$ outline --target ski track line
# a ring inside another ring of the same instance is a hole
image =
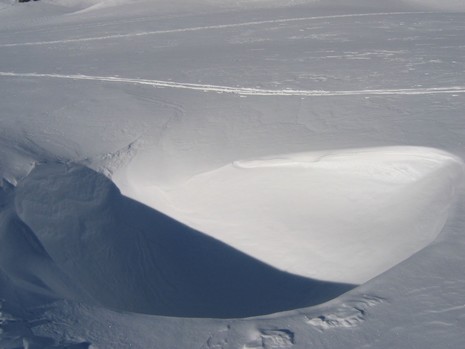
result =
[[[433,12],[387,12],[385,13],[376,13],[354,14],[323,16],[305,17],[282,19],[256,21],[240,23],[205,26],[185,28],[152,31],[133,33],[108,35],[104,36],[81,38],[61,40],[45,41],[33,42],[0,44],[0,47],[36,46],[43,45],[61,44],[83,42],[97,41],[111,39],[145,36],[163,34],[201,31],[205,30],[220,29],[253,26],[265,24],[276,24],[315,20],[361,17],[380,16],[391,16],[415,14],[430,14]]]
[[[107,76],[72,75],[50,74],[28,73],[0,72],[0,77],[33,78],[40,78],[63,79],[76,80],[99,81],[115,83],[122,83],[144,85],[160,88],[167,88],[182,89],[206,92],[225,93],[249,96],[291,96],[314,97],[337,96],[356,96],[361,95],[365,96],[374,95],[421,95],[465,93],[465,86],[434,87],[424,88],[382,89],[350,90],[329,91],[325,90],[304,90],[282,89],[281,90],[240,87],[190,83],[185,83],[159,80],[137,79]]]

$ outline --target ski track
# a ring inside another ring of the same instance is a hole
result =
[[[323,16],[305,17],[282,19],[256,21],[240,23],[216,25],[174,29],[150,31],[133,33],[120,34],[116,34],[104,36],[60,40],[16,43],[12,43],[0,44],[0,47],[34,46],[45,45],[63,44],[70,43],[96,41],[112,39],[135,37],[154,35],[175,33],[199,31],[217,29],[225,29],[232,28],[253,26],[265,24],[276,24],[315,20],[346,18],[359,17],[382,16],[392,16],[416,14],[430,14],[433,12],[388,12],[384,13],[376,13],[354,14]]]
[[[339,96],[356,96],[360,95],[364,96],[375,95],[419,95],[450,94],[465,93],[465,86],[434,87],[424,88],[383,89],[349,90],[330,91],[324,90],[303,90],[283,89],[277,90],[227,86],[203,84],[187,83],[159,80],[137,79],[107,76],[93,76],[77,74],[73,75],[50,74],[28,73],[0,72],[0,77],[31,78],[44,78],[95,81],[99,81],[115,83],[122,83],[144,85],[160,88],[169,88],[182,89],[206,92],[225,93],[248,96],[291,96],[314,97]]]

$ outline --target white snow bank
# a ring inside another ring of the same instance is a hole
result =
[[[133,195],[142,202],[161,209],[179,220],[271,265],[283,270],[312,278],[351,283],[362,283],[385,271],[431,243],[439,234],[445,222],[463,169],[460,161],[450,154],[429,148],[403,147],[391,147],[294,154],[237,162],[210,172],[199,175],[164,192],[165,201],[161,202],[160,189],[155,186],[138,187],[136,182],[128,183],[136,190]]]
[[[112,182],[102,175],[83,167],[53,163],[38,166],[14,188],[0,189],[0,205],[9,208],[1,210],[0,219],[0,269],[11,279],[16,291],[89,302],[114,309],[161,315],[191,317],[244,317],[300,308],[325,302],[351,289],[352,285],[313,280],[285,273],[269,266],[139,203],[122,196]],[[25,301],[24,308],[37,303],[36,296],[31,298],[35,303]],[[22,256],[22,262],[17,264],[17,256]]]

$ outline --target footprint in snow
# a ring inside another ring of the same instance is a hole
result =
[[[227,327],[213,334],[209,337],[207,341],[201,348],[202,349],[229,349],[228,336],[230,328],[230,324]]]
[[[292,331],[285,329],[261,329],[256,339],[246,344],[242,349],[282,349],[291,348],[295,343],[295,335]]]
[[[382,298],[371,296],[364,296],[362,300],[357,301],[344,304],[333,312],[329,312],[313,318],[307,317],[307,323],[322,332],[332,328],[349,328],[354,327],[365,321],[367,309],[373,306],[375,306],[383,302]]]

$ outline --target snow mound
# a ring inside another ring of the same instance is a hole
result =
[[[360,284],[389,269],[429,244],[437,237],[445,223],[462,176],[463,166],[459,159],[447,153],[429,148],[405,147],[390,147],[293,154],[236,162],[213,171],[195,176],[187,181],[163,192],[167,200],[160,202],[160,188],[147,186],[138,188],[136,182],[130,183],[135,190],[133,196],[149,205],[160,208],[171,216],[279,269],[307,277],[336,282]]]
[[[272,313],[321,303],[338,296],[354,286],[313,280],[279,271],[222,243],[122,195],[113,183],[104,176],[84,167],[59,164],[46,164],[38,166],[14,188],[7,184],[0,195],[4,209],[0,219],[0,270],[10,279],[16,293],[28,295],[23,298],[24,308],[39,304],[46,299],[71,299],[119,310],[168,316],[225,318],[242,317]],[[17,256],[22,256],[22,262],[17,264]]]

